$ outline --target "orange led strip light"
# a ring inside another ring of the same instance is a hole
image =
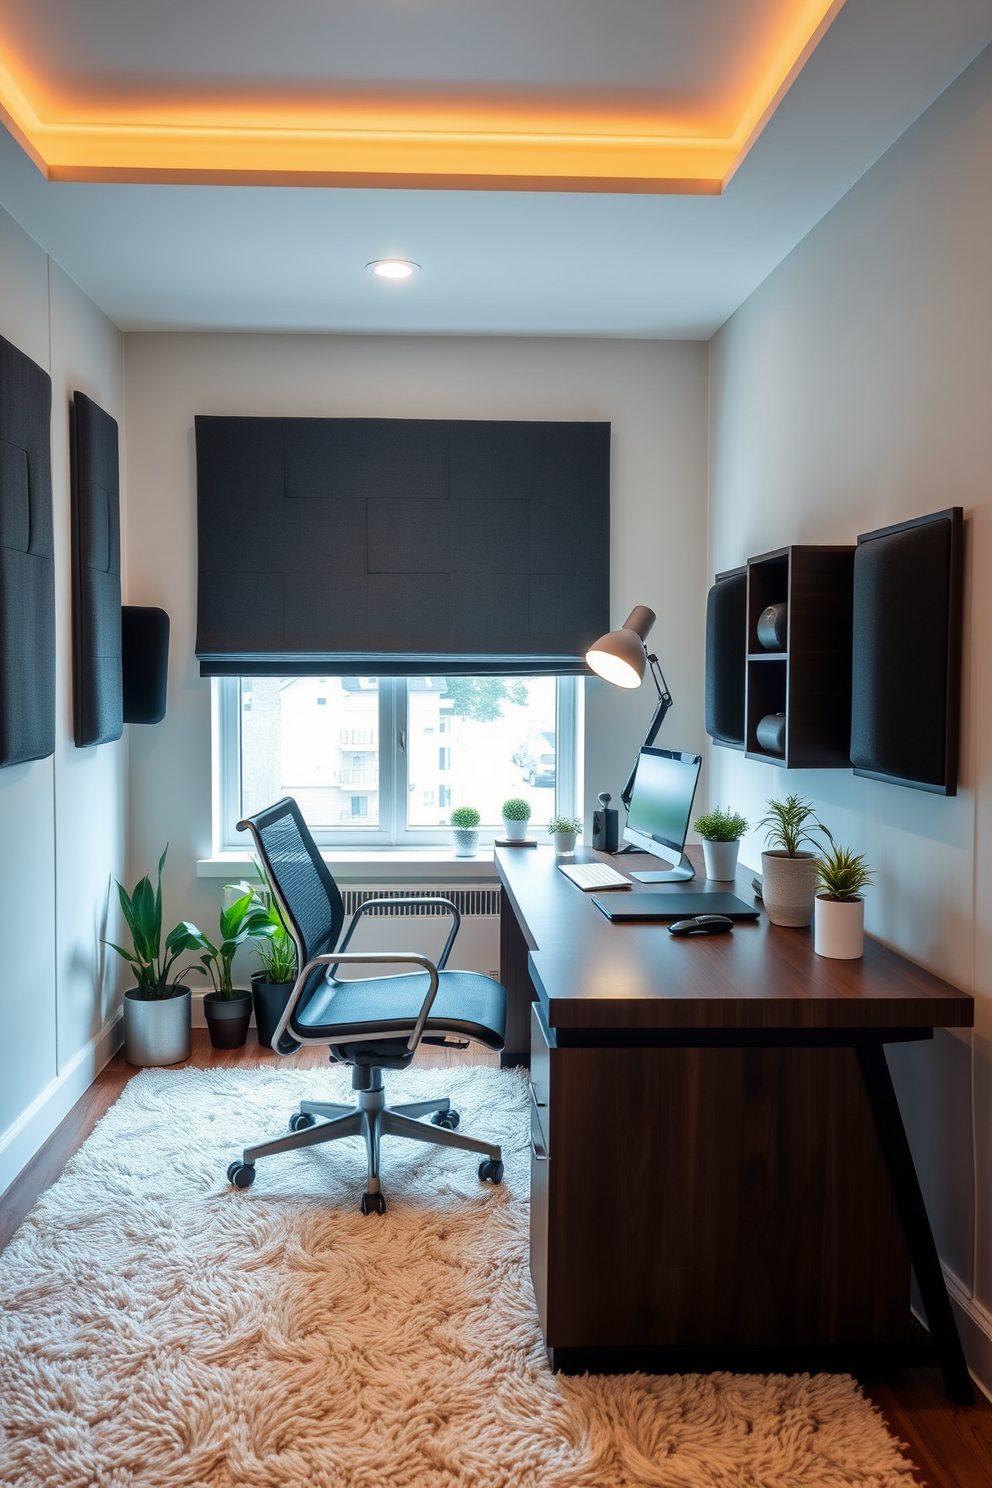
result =
[[[729,136],[716,138],[669,126],[655,130],[641,121],[561,112],[499,111],[397,102],[333,104],[311,118],[285,108],[176,109],[145,117],[43,120],[30,100],[29,92],[0,57],[0,117],[49,180],[305,185],[694,194],[718,194],[724,189],[804,63],[843,4],[843,0],[803,0],[790,27],[767,62],[746,110]]]

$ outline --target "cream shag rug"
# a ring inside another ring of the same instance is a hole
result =
[[[384,1144],[385,1218],[360,1215],[365,1150],[356,1140],[259,1162],[254,1188],[236,1193],[225,1182],[226,1165],[248,1141],[280,1133],[301,1098],[348,1100],[349,1073],[335,1070],[188,1070],[138,1074],[19,1232],[0,1262],[0,1482],[32,1488],[184,1488],[188,1485],[249,1485],[253,1488],[641,1488],[848,1488],[911,1488],[912,1474],[880,1418],[849,1378],[826,1376],[554,1377],[543,1353],[528,1267],[528,1130],[526,1086],[519,1075],[482,1068],[407,1072],[386,1078],[394,1102],[448,1092],[467,1132],[490,1133],[505,1148],[505,1186],[479,1185],[473,1156],[394,1140]]]

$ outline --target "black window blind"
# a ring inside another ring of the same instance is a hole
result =
[[[198,416],[196,422],[198,541],[197,653],[203,675],[423,674],[530,674],[584,672],[587,647],[609,627],[609,508],[610,424],[595,422],[511,422],[380,419],[243,418]]]

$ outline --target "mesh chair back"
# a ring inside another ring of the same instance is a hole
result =
[[[295,800],[286,797],[272,806],[238,823],[238,829],[251,832],[271,884],[277,890],[302,957],[299,969],[313,957],[333,951],[337,944],[345,917],[344,905],[336,885],[313,840]]]

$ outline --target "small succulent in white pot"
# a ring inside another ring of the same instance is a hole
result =
[[[694,829],[702,840],[706,877],[717,881],[729,881],[735,879],[740,838],[748,829],[748,822],[740,813],[725,811],[718,806],[698,817],[694,824]]]
[[[813,803],[791,793],[784,801],[768,799],[769,812],[758,825],[767,829],[767,848],[762,854],[762,899],[770,921],[780,926],[799,927],[808,926],[813,917],[817,879],[818,843],[813,832],[827,832],[816,819]],[[802,850],[802,843],[809,843],[817,852]]]
[[[450,814],[450,824],[453,830],[456,857],[474,857],[478,844],[478,828],[481,818],[479,811],[474,807],[462,806],[454,809]]]
[[[528,825],[531,815],[531,804],[523,798],[510,798],[503,802],[501,812],[506,840],[512,841],[526,841]]]
[[[560,856],[567,856],[574,853],[577,837],[582,829],[582,819],[565,816],[554,816],[548,824],[548,832],[552,837],[556,854]]]
[[[830,850],[817,864],[817,890],[814,919],[814,952],[829,959],[860,959],[863,954],[864,901],[862,891],[872,883],[874,876],[864,856],[835,843],[828,833]]]

